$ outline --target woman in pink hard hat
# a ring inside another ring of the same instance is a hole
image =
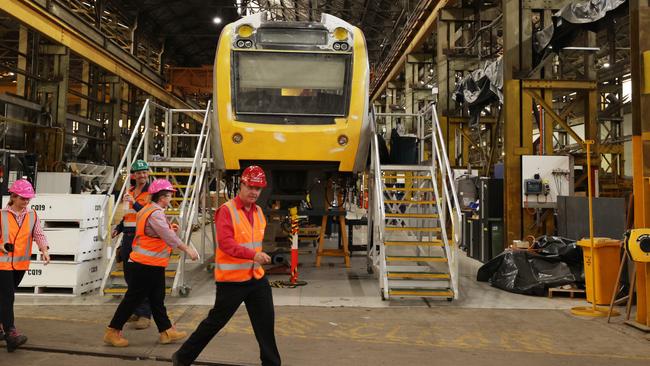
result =
[[[128,347],[128,340],[122,337],[121,331],[133,312],[142,302],[145,298],[149,298],[152,314],[159,331],[159,343],[167,344],[185,337],[187,332],[177,331],[173,326],[168,316],[164,305],[165,293],[165,268],[169,262],[169,257],[173,248],[183,251],[193,260],[198,259],[198,253],[192,248],[183,243],[176,234],[178,226],[169,223],[165,214],[165,210],[170,203],[175,190],[170,182],[164,179],[157,179],[150,184],[148,190],[151,195],[151,202],[138,211],[136,218],[136,230],[131,252],[128,260],[124,265],[129,266],[130,276],[127,292],[118,307],[104,335],[104,342],[115,347]]]
[[[27,337],[18,333],[14,324],[14,303],[15,291],[29,267],[32,253],[32,242],[36,242],[42,254],[42,258],[45,264],[49,264],[50,258],[48,252],[48,243],[35,212],[27,208],[30,201],[35,195],[32,185],[25,179],[19,179],[14,182],[9,190],[11,194],[8,204],[4,209],[0,210],[0,233],[1,237],[0,248],[0,340],[5,340],[7,344],[7,351],[12,352],[27,341]]]

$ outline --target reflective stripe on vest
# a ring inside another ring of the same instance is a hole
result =
[[[162,209],[152,204],[148,204],[139,211],[137,215],[136,227],[136,231],[130,258],[132,261],[147,265],[164,267],[168,266],[171,249],[162,239],[148,236],[145,233],[145,228],[148,218],[156,211]]]
[[[133,206],[133,202],[129,202],[129,209],[125,210],[124,211],[123,223],[124,227],[136,227],[137,213]],[[144,188],[148,188],[146,184],[140,193],[133,199],[137,202],[142,206],[146,206],[149,202],[149,192]],[[132,196],[135,191],[135,187],[131,188],[128,191]]]
[[[9,243],[14,245],[14,251],[7,254],[0,252],[0,270],[27,270],[30,264],[33,238],[33,231],[36,220],[36,214],[33,210],[28,212],[21,225],[19,225],[14,215],[7,210],[0,210],[0,221],[3,243]],[[11,214],[12,219],[8,218]]]
[[[233,200],[224,203],[225,209],[228,209],[232,220],[234,238],[237,244],[257,252],[261,252],[266,220],[260,207],[254,206],[256,212],[252,224],[249,222],[243,209],[237,209]],[[264,277],[264,271],[262,266],[250,259],[236,258],[227,254],[220,249],[217,242],[215,257],[215,280],[218,282],[243,282],[254,278],[258,279]]]

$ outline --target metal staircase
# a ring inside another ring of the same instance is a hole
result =
[[[374,130],[371,149],[372,200],[370,210],[372,237],[372,248],[368,251],[370,267],[378,273],[382,299],[410,297],[442,298],[450,301],[458,297],[458,272],[457,253],[460,240],[460,210],[454,189],[452,175],[434,105],[430,104],[417,118],[417,136],[419,140],[419,163],[415,165],[381,165],[379,155],[379,141]],[[375,128],[376,115],[373,110],[371,125]]]
[[[194,246],[202,258],[206,252],[205,217],[199,218],[207,210],[206,199],[208,176],[207,172],[210,162],[210,130],[211,106],[209,102],[205,110],[177,109],[166,108],[147,99],[119,165],[109,191],[111,193],[119,180],[130,175],[131,162],[139,158],[146,160],[151,168],[151,179],[164,178],[172,182],[178,191],[172,200],[171,206],[165,211],[170,221],[179,225],[179,236],[186,243]],[[107,263],[101,286],[101,293],[120,296],[127,290],[122,263],[117,263],[117,254],[122,234],[113,239],[108,238],[110,258]],[[170,259],[170,263],[165,273],[168,294],[186,296],[190,290],[185,278],[186,266],[185,253],[174,251]],[[200,133],[194,134],[174,132],[174,125],[187,125],[202,120]],[[104,226],[100,228],[100,235],[107,237],[111,230],[106,227],[106,223],[113,223],[118,211],[116,204],[110,211],[110,215],[107,221],[103,220]],[[192,231],[203,225],[200,246],[192,242]],[[183,156],[178,150],[183,145],[192,147],[184,150],[193,152],[193,156]],[[116,201],[120,203],[128,185],[128,180],[122,187]],[[112,202],[111,197],[107,196],[104,206]]]

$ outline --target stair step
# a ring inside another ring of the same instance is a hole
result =
[[[386,256],[386,261],[390,261],[395,262],[395,261],[414,262],[447,262],[447,258],[443,257],[433,256],[394,256]]]
[[[427,205],[431,204],[432,205],[436,203],[435,201],[431,200],[418,201],[406,200],[384,200],[385,205],[386,204],[398,204],[411,205],[409,204],[416,205]]]
[[[452,277],[447,273],[437,273],[415,272],[388,272],[386,276],[390,279],[429,279],[444,280],[448,280]]]
[[[439,214],[432,214],[410,213],[386,213],[384,218],[433,218],[431,219],[439,218]]]
[[[388,241],[384,242],[385,247],[386,246],[424,246],[441,247],[445,246],[441,240],[434,240],[432,241]]]
[[[114,286],[112,287],[103,289],[105,294],[116,295],[123,295],[127,292],[127,287],[125,286]],[[166,287],[165,292],[167,295],[171,294],[171,287]]]
[[[395,172],[414,171],[429,172],[431,167],[430,166],[410,165],[382,165],[380,168],[382,172]]]
[[[152,176],[189,176],[191,175],[190,172],[150,172],[149,175]],[[195,175],[199,173],[195,171],[193,175]]]
[[[396,175],[385,175],[381,177],[384,179],[416,179],[414,180],[421,179],[425,179],[429,180],[433,177],[429,175],[425,176],[414,176]]]
[[[408,289],[389,289],[389,296],[406,296],[429,297],[440,297],[453,298],[453,291],[450,289],[437,290],[421,289]]]
[[[181,184],[173,184],[174,189],[175,188],[186,189],[188,186],[189,185]],[[194,185],[190,185],[190,187],[194,187]]]
[[[384,188],[384,191],[393,192],[433,192],[433,188],[405,188],[387,187],[389,188]]]
[[[117,270],[119,271],[114,271],[109,274],[113,277],[124,277],[124,271],[123,271]],[[168,278],[174,278],[176,273],[175,271],[165,271],[165,277]]]
[[[408,231],[427,232],[439,232],[442,230],[438,227],[386,227],[385,230],[388,231]]]

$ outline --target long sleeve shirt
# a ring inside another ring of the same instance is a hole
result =
[[[164,209],[155,203],[151,204],[161,209],[153,212],[149,217],[145,225],[145,235],[162,239],[169,247],[175,248],[184,243],[170,227],[166,215],[165,217]]]
[[[49,245],[47,239],[40,224],[39,216],[36,216],[36,220],[33,231],[32,235],[35,242],[36,242],[39,249],[41,251],[47,250]],[[8,205],[4,208],[14,215],[14,216],[18,225],[21,226],[28,212],[26,208],[19,212],[15,211],[12,206]]]
[[[216,238],[220,250],[233,257],[252,260],[256,253],[253,249],[247,248],[240,245],[235,241],[234,234],[234,229],[231,216],[228,208],[222,205],[215,214]],[[249,222],[253,225],[254,223],[255,205],[252,205],[247,209],[239,197],[237,196],[234,200],[236,207],[243,210]]]

